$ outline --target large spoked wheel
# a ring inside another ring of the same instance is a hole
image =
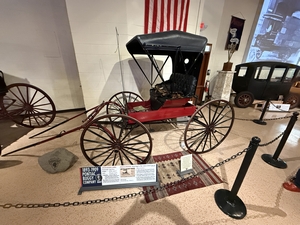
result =
[[[1,110],[12,120],[18,124],[26,127],[35,128],[43,127],[49,124],[54,120],[56,113],[56,109],[54,103],[50,97],[42,90],[32,85],[23,83],[15,83],[7,86],[8,91],[0,103]]]
[[[188,151],[192,153],[198,153],[196,154],[204,153],[210,151],[215,148],[222,143],[229,133],[233,125],[234,119],[234,110],[230,103],[224,100],[215,100],[206,103],[198,109],[196,111],[192,116],[187,125],[185,129],[184,136],[184,141]]]
[[[300,103],[300,99],[298,95],[294,94],[289,94],[284,100],[284,104],[290,104],[290,109],[296,108]]]
[[[125,92],[120,92],[114,95],[110,98],[108,102],[114,102],[117,104],[111,104],[107,105],[107,114],[120,114],[123,109],[123,112],[127,112],[127,103],[130,102],[137,102],[144,101],[142,97],[139,95],[133,92],[127,91],[123,91]],[[122,110],[118,107],[121,106],[122,108]]]
[[[142,123],[135,119],[126,115],[118,114],[109,114],[95,119],[88,124],[83,131],[80,140],[81,149],[86,159],[95,166],[105,166],[133,164],[142,164],[147,162],[150,157],[152,149],[152,140],[149,131]],[[135,126],[128,126],[129,123]]]
[[[235,105],[240,108],[246,108],[250,106],[253,102],[254,101],[254,97],[252,93],[247,91],[243,91],[243,92],[238,93],[235,98],[234,101]]]

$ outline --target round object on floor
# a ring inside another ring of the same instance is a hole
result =
[[[38,162],[42,169],[49,173],[55,174],[53,173],[63,172],[70,168],[78,159],[78,157],[66,149],[64,148],[58,148],[50,152],[45,154],[38,158]]]

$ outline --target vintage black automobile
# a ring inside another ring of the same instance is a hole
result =
[[[235,72],[233,80],[232,88],[236,93],[234,101],[236,106],[241,108],[245,108],[249,106],[253,103],[254,99],[259,100],[278,100],[280,96],[282,96],[285,104],[290,104],[292,108],[297,106],[295,96],[290,94],[290,90],[293,83],[299,78],[299,74],[300,66],[292,64],[280,62],[266,61],[261,61],[257,62],[243,63],[235,66]]]

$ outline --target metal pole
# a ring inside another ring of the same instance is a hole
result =
[[[245,205],[243,202],[237,195],[238,192],[242,183],[247,172],[254,155],[261,140],[257,137],[253,137],[249,145],[248,150],[241,165],[240,169],[234,183],[232,188],[231,191],[226,190],[224,189],[220,189],[215,192],[215,199],[216,203],[221,210],[226,214],[233,218],[237,219],[241,219],[245,217],[247,212]]]
[[[245,156],[239,171],[233,186],[231,190],[231,193],[233,198],[236,196],[241,185],[247,172],[252,160],[260,142],[260,139],[257,137],[253,137],[248,148],[251,150],[248,150]]]
[[[116,26],[115,28],[116,32],[117,44],[117,48],[119,60],[120,71],[121,75],[122,88],[123,92],[125,91],[124,82],[123,71],[121,57],[119,42],[119,34]]]
[[[294,112],[292,117],[291,118],[285,131],[284,130],[284,135],[283,135],[279,144],[273,156],[272,156],[268,154],[264,154],[261,156],[264,161],[273,166],[279,168],[287,168],[287,164],[282,160],[278,158],[289,136],[295,123],[297,120],[299,114],[298,112]]]
[[[253,120],[253,122],[261,125],[265,125],[268,124],[264,121],[263,120],[264,116],[268,106],[269,106],[269,104],[270,100],[268,99],[265,104],[261,115],[259,119],[260,120]]]

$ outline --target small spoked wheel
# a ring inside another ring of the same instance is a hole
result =
[[[148,129],[140,122],[134,118],[120,114],[109,114],[95,119],[88,124],[83,131],[80,140],[81,149],[86,159],[94,166],[109,166],[133,164],[142,164],[147,162],[151,156],[152,146],[152,140]],[[128,126],[129,123],[135,126]]]
[[[298,95],[291,93],[286,97],[285,96],[284,103],[286,104],[290,104],[290,109],[294,109],[295,108],[299,105],[300,101],[300,99]]]
[[[184,141],[188,151],[192,153],[198,153],[196,154],[204,153],[210,151],[215,148],[222,143],[229,133],[233,125],[234,119],[234,110],[230,103],[224,100],[213,100],[205,104],[198,109],[196,111],[191,117],[185,129],[184,134]]]
[[[7,86],[8,91],[1,101],[0,106],[2,111],[13,121],[23,126],[28,127],[34,128],[43,127],[49,124],[54,120],[56,113],[56,109],[54,103],[50,97],[41,89],[29,84],[23,83],[15,83]]]
[[[239,92],[236,96],[234,100],[235,105],[240,108],[246,108],[250,106],[253,102],[254,101],[254,97],[252,93],[248,91],[242,91],[244,92]]]
[[[142,97],[139,95],[133,92],[127,91],[123,91],[125,92],[121,92],[117,93],[110,98],[108,102],[114,102],[117,104],[111,104],[107,105],[107,114],[118,114],[122,113],[119,111],[121,111],[119,107],[120,105],[123,109],[123,111],[127,112],[127,103],[130,102],[137,102],[144,101]]]

